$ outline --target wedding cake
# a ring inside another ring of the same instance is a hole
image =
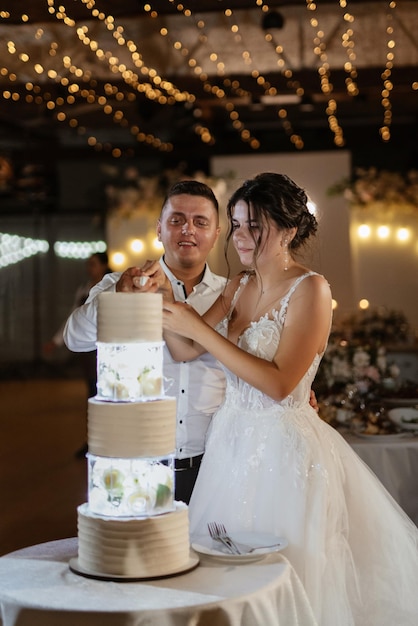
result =
[[[88,400],[88,502],[78,507],[78,529],[79,549],[74,570],[84,574],[107,578],[125,578],[142,579],[173,575],[184,571],[193,566],[190,555],[188,509],[185,504],[174,500],[174,470],[176,403],[174,398],[164,396],[162,368],[163,352],[162,329],[162,296],[158,294],[105,293],[99,295],[97,335],[97,396]]]

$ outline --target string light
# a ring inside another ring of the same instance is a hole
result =
[[[207,92],[217,97],[227,111],[232,122],[232,127],[239,132],[242,140],[250,145],[251,148],[256,149],[260,148],[260,143],[245,127],[239,118],[239,114],[236,109],[234,104],[226,95],[225,88],[235,95],[240,97],[249,95],[247,91],[242,90],[238,80],[232,81],[226,77],[223,81],[223,87],[212,83],[199,65],[197,59],[193,57],[187,47],[179,40],[173,41],[170,37],[168,28],[166,27],[159,33],[163,36],[170,39],[174,50],[180,53],[183,61],[187,62],[188,69],[192,68],[194,73],[199,77],[203,84],[203,89]],[[192,18],[199,33],[199,38],[201,42],[208,42],[209,37],[205,31],[205,24],[204,20],[196,18],[190,9],[185,9],[182,5],[178,5],[177,10],[182,12],[186,18]],[[216,72],[218,76],[223,77],[226,70],[226,64],[221,59],[219,53],[212,51],[208,56],[209,60],[216,65]],[[206,127],[196,125],[194,129],[204,143],[211,144],[215,143],[214,134]],[[236,43],[240,40],[238,25],[234,24],[230,27],[230,32],[234,33]],[[229,9],[224,10],[225,16],[231,17],[233,12]],[[157,17],[157,12],[153,11],[153,16]],[[247,56],[243,55],[248,61],[249,57],[247,52]]]
[[[145,132],[129,120],[129,113],[124,112],[123,103],[144,97],[163,106],[170,106],[180,103],[187,106],[197,120],[204,115],[199,108],[197,94],[182,90],[168,80],[154,67],[149,67],[145,62],[140,49],[141,42],[129,36],[128,29],[109,13],[98,9],[95,0],[79,0],[90,14],[92,23],[101,28],[97,37],[92,24],[78,23],[70,15],[72,3],[65,5],[54,0],[46,0],[47,12],[65,27],[72,30],[82,45],[127,86],[125,91],[112,85],[110,93],[102,93],[91,73],[72,62],[67,66],[58,41],[47,41],[51,31],[44,32],[42,25],[30,23],[31,15],[21,15],[20,19],[25,28],[32,28],[33,40],[48,46],[48,58],[37,59],[21,46],[21,37],[4,42],[8,54],[22,65],[18,73],[1,66],[0,77],[8,80],[8,87],[3,90],[3,97],[12,102],[22,99],[35,106],[41,105],[53,113],[57,122],[66,123],[96,151],[105,150],[117,158],[130,152],[109,142],[102,142],[78,122],[77,113],[71,114],[64,111],[64,106],[78,103],[80,98],[96,107],[120,126],[129,129],[133,139],[160,151],[172,151],[175,147],[161,138]],[[251,92],[243,88],[239,80],[232,77],[221,49],[212,45],[206,58],[212,63],[219,81],[213,81],[205,72],[198,58],[180,38],[173,36],[173,48],[184,62],[188,72],[200,79],[204,91],[217,99],[229,116],[231,124],[243,141],[253,149],[260,149],[260,143],[243,122],[236,104],[247,101],[251,96]],[[318,24],[318,5],[312,0],[306,0],[306,6],[311,15],[310,22],[315,31],[314,52],[320,63],[318,70],[322,92],[327,98],[326,113],[335,144],[340,148],[346,144],[337,115],[337,102],[334,97],[325,34]],[[392,74],[395,56],[394,22],[397,0],[388,0],[386,12],[386,62],[382,77],[381,102],[384,112],[380,134],[384,142],[390,141],[392,117],[391,95],[393,91]],[[254,67],[253,52],[244,40],[246,31],[233,9],[225,8],[223,14],[229,25],[226,31],[233,39],[235,47],[240,46],[245,72],[256,84],[256,88],[267,96],[277,96],[278,90],[259,69]],[[338,0],[346,27],[340,41],[348,57],[343,67],[347,75],[345,82],[348,95],[354,96],[358,94],[354,28],[355,17],[348,8],[349,0]],[[278,67],[289,89],[302,98],[305,92],[304,87],[295,78],[287,60],[283,46],[274,41],[273,33],[265,33],[265,40],[274,46]],[[178,13],[194,24],[198,33],[198,43],[208,45],[211,33],[202,17],[180,3],[169,0]],[[286,108],[280,105],[276,113],[291,142],[298,150],[304,147],[303,139],[294,130]],[[194,126],[194,131],[205,144],[212,145],[217,139],[208,119]],[[51,82],[68,90],[66,97],[54,95],[48,87]],[[160,17],[149,2],[142,7],[153,21]],[[261,0],[255,0],[255,6],[264,14],[268,14],[269,6]],[[165,23],[159,30],[160,37],[172,37]],[[6,22],[11,18],[9,11],[0,10],[0,20]],[[114,46],[108,43],[109,38],[115,42]]]
[[[344,70],[348,75],[345,82],[346,83],[347,93],[351,96],[357,96],[359,92],[356,81],[357,75],[357,71],[355,66],[356,54],[354,50],[355,45],[354,40],[354,35],[353,24],[355,20],[354,16],[346,10],[343,16],[344,21],[348,23],[347,27],[342,36],[342,45],[346,51],[348,60],[344,65]],[[347,0],[339,0],[340,7],[343,9],[347,9]]]
[[[41,239],[35,239],[28,237],[24,237],[13,234],[0,232],[0,268],[4,268],[13,264],[18,263],[35,255],[48,252],[49,246],[48,241]]]
[[[391,78],[395,55],[394,50],[395,46],[393,22],[393,16],[391,12],[396,8],[396,0],[390,0],[388,4],[388,11],[386,15],[387,25],[386,29],[387,39],[386,43],[387,47],[386,60],[385,69],[382,74],[383,87],[381,93],[381,102],[384,112],[383,124],[379,131],[382,139],[384,142],[388,142],[391,137],[390,129],[392,121],[392,109],[390,97],[393,86]]]
[[[310,24],[316,31],[316,36],[314,39],[314,53],[321,62],[318,72],[320,79],[321,90],[326,97],[331,96],[333,90],[333,86],[330,80],[330,68],[326,49],[325,34],[319,27],[318,20],[315,13],[317,9],[316,3],[311,0],[306,0],[307,9],[315,14],[310,19]],[[329,128],[334,134],[334,143],[339,147],[343,147],[345,143],[343,132],[336,115],[337,111],[337,104],[334,98],[329,97],[326,110]]]
[[[56,241],[54,245],[54,251],[56,255],[61,258],[86,259],[96,252],[102,252],[106,251],[106,243],[101,240],[97,241],[86,241],[82,242],[78,241]]]
[[[287,80],[287,87],[294,91],[301,99],[305,92],[299,81],[293,80],[293,72],[287,65],[283,47],[276,42],[272,33],[270,32],[266,32],[265,37],[266,42],[270,43],[274,48],[275,53],[279,56],[277,63],[281,73]],[[302,137],[294,132],[292,124],[288,119],[288,112],[282,105],[278,111],[278,118],[282,121],[282,125],[290,140],[296,148],[300,150],[304,148],[304,143]],[[273,87],[270,87],[268,95],[277,95],[277,89]],[[261,9],[264,10],[267,8],[262,2]]]

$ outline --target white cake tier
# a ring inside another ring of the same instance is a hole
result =
[[[150,398],[160,398],[163,394],[163,342],[157,343],[131,343],[121,344],[97,342],[97,397],[104,400],[121,401],[133,401]]]
[[[162,295],[151,293],[123,293],[103,292],[98,297],[97,339],[101,342],[121,343],[142,342],[162,342]]]
[[[92,398],[88,400],[88,448],[91,453],[98,456],[126,458],[147,457],[161,457],[170,455],[175,451],[176,423],[176,399],[169,397],[153,401],[131,402],[107,402]]]
[[[147,459],[143,458],[129,459],[102,457],[95,456],[88,453],[88,502],[90,511],[99,515],[115,517],[141,517],[157,515],[166,512],[172,511],[174,507],[174,456],[164,459]]]
[[[79,542],[78,563],[81,568],[94,574],[98,574],[139,578],[147,578],[170,575],[186,568],[189,562],[189,527],[187,506],[177,501],[175,511],[166,514],[143,519],[126,519],[102,518],[89,512],[87,503],[78,507],[78,534]]]

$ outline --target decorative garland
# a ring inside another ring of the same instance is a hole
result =
[[[391,209],[395,206],[418,213],[418,170],[411,170],[405,174],[383,170],[372,167],[367,169],[361,168],[356,169],[353,178],[345,178],[328,189],[328,195],[341,195],[348,200],[352,207],[371,208],[378,206],[380,210]]]

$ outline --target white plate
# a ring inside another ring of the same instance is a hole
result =
[[[241,550],[245,550],[241,544],[245,544],[253,547],[260,546],[271,546],[269,547],[261,547],[255,551],[250,553],[244,553],[240,555],[235,555],[227,552],[227,548],[216,542],[208,535],[193,536],[192,541],[192,548],[198,553],[212,558],[219,561],[240,564],[260,560],[269,554],[283,550],[289,544],[285,538],[270,534],[246,532],[248,533],[231,533],[231,538],[237,543]]]
[[[418,430],[418,409],[405,407],[398,407],[388,411],[388,416],[391,421],[404,430]]]

